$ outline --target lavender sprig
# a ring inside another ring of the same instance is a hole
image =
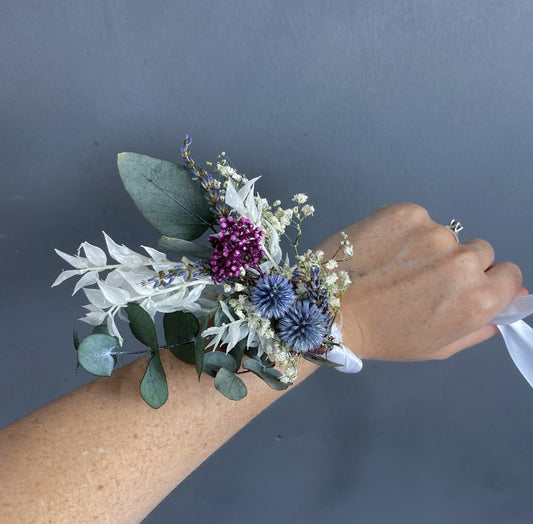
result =
[[[212,210],[218,218],[225,217],[230,213],[230,209],[221,198],[221,195],[218,182],[214,177],[198,165],[191,156],[190,151],[190,146],[193,140],[187,134],[184,143],[180,148],[180,153],[185,162],[184,166],[190,171],[193,176],[193,179],[199,181],[201,186],[206,192],[205,196],[212,206]]]

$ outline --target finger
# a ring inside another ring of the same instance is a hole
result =
[[[480,261],[480,265],[484,271],[490,267],[492,263],[493,265],[495,255],[492,246],[485,240],[476,238],[468,241],[463,244],[461,244],[461,248],[474,252],[478,257]]]
[[[471,347],[484,341],[499,333],[498,328],[492,324],[487,324],[476,331],[465,336],[442,348],[435,354],[435,358],[440,359],[447,358],[467,348]],[[518,296],[523,296],[529,293],[527,289],[522,286],[515,295]]]
[[[518,293],[522,286],[522,274],[518,266],[510,262],[501,262],[486,270],[485,274],[488,278],[488,290],[494,298],[492,308],[487,308],[487,313],[491,314],[490,318],[492,318],[511,302],[511,301]]]
[[[495,325],[487,324],[478,330],[467,335],[447,345],[442,348],[434,354],[434,359],[446,359],[463,350],[478,344],[490,338],[499,332],[498,328]]]

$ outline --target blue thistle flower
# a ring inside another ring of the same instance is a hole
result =
[[[280,339],[290,347],[297,351],[306,351],[317,347],[322,343],[328,328],[328,317],[323,310],[314,303],[304,300],[294,302],[291,309],[287,311],[277,324],[277,329]]]
[[[292,286],[288,280],[281,275],[267,274],[259,278],[251,289],[251,301],[260,314],[264,317],[270,319],[277,319],[283,316],[291,307],[294,295]]]

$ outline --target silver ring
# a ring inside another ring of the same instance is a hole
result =
[[[447,229],[453,233],[457,242],[459,242],[459,240],[458,233],[463,230],[463,227],[459,221],[455,219],[452,219],[449,225],[445,226]]]

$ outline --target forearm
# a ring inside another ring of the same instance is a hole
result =
[[[0,432],[0,446],[2,461],[0,476],[3,522],[139,522],[173,489],[220,446],[284,393],[271,389],[250,373],[241,375],[248,389],[248,396],[237,402],[229,400],[215,390],[212,377],[204,374],[199,382],[193,367],[185,364],[166,352],[161,353],[169,387],[169,400],[158,410],[151,409],[139,395],[138,388],[146,362],[141,359],[114,372],[112,377],[100,378],[17,421]],[[304,360],[301,365],[299,382],[317,368]]]

